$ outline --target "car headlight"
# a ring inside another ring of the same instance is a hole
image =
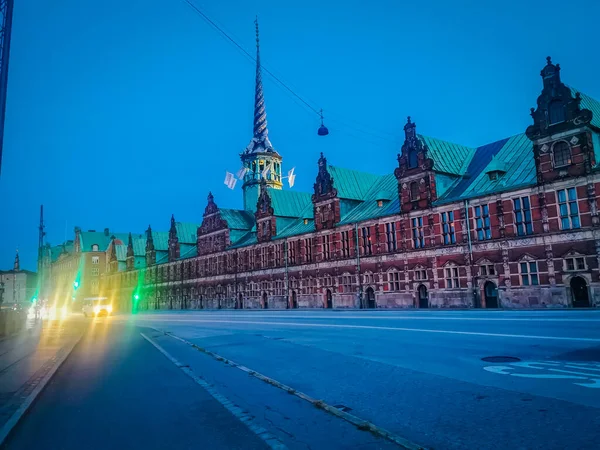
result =
[[[113,307],[112,309],[112,305],[108,305],[106,306],[106,310],[108,313],[112,313]]]
[[[94,306],[93,309],[94,313],[96,313],[96,314],[100,312],[100,306]]]

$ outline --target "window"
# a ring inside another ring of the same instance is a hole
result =
[[[476,222],[476,228],[477,236],[478,240],[486,240],[491,239],[491,233],[489,213],[489,209],[488,205],[483,205],[481,206],[475,206],[474,210]]]
[[[568,188],[568,189],[557,190],[560,217],[562,229],[576,229],[580,228],[580,224],[576,190],[575,188]]]
[[[98,276],[99,274],[99,268],[92,268],[91,271],[91,275],[94,276]]]
[[[306,258],[306,262],[312,262],[313,260],[313,239],[311,238],[306,238],[304,241],[305,246]]]
[[[91,289],[91,294],[98,294],[99,292],[99,284],[97,280],[93,280],[91,283],[90,287]]]
[[[539,283],[537,266],[537,262],[533,261],[529,262],[522,262],[519,264],[520,268],[521,278],[521,285],[525,286],[534,285],[538,285]]]
[[[480,265],[480,276],[493,276],[497,273],[495,273],[495,268],[493,264],[484,264]]]
[[[523,236],[533,234],[533,227],[532,223],[531,214],[530,202],[529,197],[522,197],[520,198],[513,199],[514,211],[515,222],[517,234],[519,236]]]
[[[387,251],[389,252],[396,251],[397,249],[396,230],[395,224],[396,223],[392,222],[390,223],[386,223],[386,233]]]
[[[368,227],[364,227],[360,230],[362,231],[362,238],[363,254],[366,255],[371,255],[372,253],[372,249],[370,233],[370,228]]]
[[[418,157],[416,149],[412,148],[409,150],[408,157],[408,168],[416,168],[418,165]]]
[[[93,244],[91,248],[93,249],[91,250],[95,252],[99,251],[99,246],[97,244]]]
[[[586,268],[585,258],[583,257],[570,257],[564,259],[564,270],[566,271],[585,270]]]
[[[327,260],[329,259],[331,255],[330,250],[330,235],[324,235],[323,237],[322,235],[323,255],[324,259]]]
[[[456,243],[456,239],[454,221],[454,211],[445,212],[441,213],[442,230],[443,244],[447,245]]]
[[[276,245],[275,246],[275,266],[277,266],[281,265],[282,249],[282,244],[278,244]]]
[[[458,288],[460,287],[459,280],[459,276],[458,267],[446,267],[445,270],[446,287],[449,288]]]
[[[571,149],[568,143],[564,141],[558,141],[553,146],[553,162],[555,168],[568,166],[572,163],[571,156]]]
[[[418,267],[414,269],[415,275],[415,280],[420,281],[427,280],[427,270],[421,267]]]
[[[343,231],[341,234],[341,246],[342,256],[347,258],[350,254],[350,246],[349,231]]]
[[[289,260],[290,264],[296,264],[296,243],[295,241],[293,242],[288,242],[288,252]]]
[[[261,247],[260,252],[260,262],[261,268],[265,268],[267,267],[268,259],[268,247]]]
[[[92,256],[91,261],[92,264],[99,264],[99,256]]]
[[[413,242],[414,248],[421,248],[425,246],[425,243],[423,227],[423,220],[422,216],[417,218],[412,218],[412,226]]]
[[[410,197],[411,201],[414,201],[419,199],[419,187],[417,182],[414,182],[410,183]]]
[[[563,104],[559,101],[552,101],[549,106],[549,124],[551,125],[563,122],[565,121],[565,109]]]
[[[393,291],[399,291],[400,289],[400,273],[396,271],[392,271],[394,272],[388,272],[388,290]]]
[[[348,274],[345,274],[340,277],[340,284],[342,287],[342,291],[347,293],[352,291],[353,280],[353,276]]]
[[[265,222],[267,221],[263,222],[261,226],[262,228],[262,237],[267,236],[267,222]]]

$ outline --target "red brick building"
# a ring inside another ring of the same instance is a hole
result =
[[[188,236],[193,224],[172,223],[168,238],[158,246],[155,231],[129,241],[127,252],[121,250],[121,259],[137,258],[138,264],[117,265],[117,252],[106,259],[114,261],[104,278],[101,289],[125,309],[131,308],[135,293],[139,308],[473,308],[600,307],[600,233],[597,198],[600,191],[600,103],[562,83],[560,68],[549,60],[541,72],[543,88],[531,113],[533,122],[526,132],[475,148],[455,144],[417,134],[416,124],[409,118],[404,128],[406,138],[396,161],[390,161],[390,174],[381,176],[333,166],[321,155],[312,194],[283,189],[282,158],[268,139],[259,62],[257,66],[254,138],[242,155],[244,209],[220,209],[211,193],[193,244]],[[161,251],[165,262],[155,257]]]

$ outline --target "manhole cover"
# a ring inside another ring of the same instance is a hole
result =
[[[521,359],[516,357],[508,356],[489,356],[491,357],[486,357],[482,358],[482,361],[496,363],[501,363],[516,362],[521,361]]]

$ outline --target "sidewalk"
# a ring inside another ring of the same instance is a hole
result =
[[[0,340],[0,445],[20,417],[26,410],[58,367],[68,355],[83,333],[85,323],[74,318],[61,321],[47,321],[28,319],[25,328],[17,334]]]

